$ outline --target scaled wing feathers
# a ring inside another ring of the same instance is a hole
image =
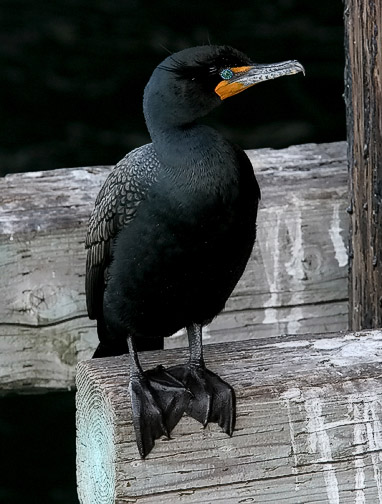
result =
[[[107,268],[111,261],[112,245],[113,240],[121,229],[129,224],[133,218],[139,205],[145,198],[149,188],[154,181],[159,163],[151,143],[131,152],[117,164],[106,180],[97,197],[89,222],[85,245],[88,250],[86,265],[86,280],[85,285],[88,314],[91,319],[97,318],[102,311],[103,293],[105,286]]]

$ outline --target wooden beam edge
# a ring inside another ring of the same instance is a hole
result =
[[[228,438],[216,425],[210,425],[204,430],[192,419],[184,417],[173,432],[171,440],[159,440],[146,461],[139,460],[132,427],[128,389],[128,360],[126,356],[80,362],[77,375],[77,469],[80,504],[122,502],[176,502],[181,492],[191,492],[187,502],[211,502],[203,493],[206,487],[233,502],[240,502],[227,489],[227,485],[237,492],[263,499],[270,494],[264,483],[272,475],[283,480],[293,495],[297,472],[305,480],[308,473],[317,473],[318,482],[326,473],[328,463],[354,467],[357,451],[354,447],[354,422],[349,415],[349,408],[357,413],[360,407],[364,416],[359,423],[370,421],[375,436],[380,436],[374,447],[369,443],[359,455],[365,458],[365,467],[373,463],[371,455],[373,448],[382,458],[382,374],[380,366],[382,355],[382,331],[291,336],[205,346],[207,366],[234,386],[237,394],[237,428],[232,438]],[[145,369],[161,364],[168,366],[186,359],[187,351],[177,350],[142,354],[142,363]],[[316,434],[329,422],[335,426],[333,441],[328,431],[326,441],[318,440],[313,450],[313,430]],[[329,441],[336,447],[326,459],[321,453]],[[376,482],[370,475],[372,491],[379,492]],[[373,408],[375,418],[367,419],[368,407]],[[305,499],[297,502],[317,502],[301,495],[294,495]],[[292,439],[292,430],[303,441]],[[246,481],[246,492],[241,488]],[[342,495],[337,483],[337,494]],[[276,497],[268,502],[279,502]]]

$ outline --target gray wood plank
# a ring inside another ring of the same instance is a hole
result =
[[[171,440],[160,439],[145,461],[139,458],[132,425],[128,389],[128,359],[124,357],[86,361],[79,364],[77,380],[77,469],[80,504],[143,503],[243,503],[247,502],[305,504],[374,504],[382,501],[382,383],[381,379],[382,331],[364,331],[359,333],[341,333],[289,336],[210,345],[205,350],[207,366],[234,386],[237,396],[237,424],[233,437],[229,438],[214,424],[204,429],[193,419],[183,417],[173,432]],[[167,352],[150,352],[141,356],[144,368],[178,363],[186,359],[187,351],[174,349]]]
[[[75,366],[78,360],[90,357],[97,343],[94,321],[89,321],[86,314],[84,286],[85,256],[84,243],[87,221],[97,194],[111,167],[87,167],[8,175],[0,180],[0,350],[0,391],[65,389],[74,386]],[[258,238],[247,269],[224,310],[205,331],[205,343],[253,338],[279,334],[341,330],[347,327],[347,261],[346,250],[348,219],[345,211],[347,204],[347,185],[346,144],[342,142],[321,145],[309,144],[280,150],[264,149],[248,151],[262,190],[262,200],[258,220]],[[185,345],[184,333],[180,333],[166,340],[167,348]]]

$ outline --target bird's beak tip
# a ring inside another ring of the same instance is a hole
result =
[[[296,60],[294,60],[294,62],[296,70],[294,73],[303,73],[303,74],[305,78],[306,72],[304,66]]]

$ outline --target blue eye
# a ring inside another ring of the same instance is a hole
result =
[[[224,80],[228,80],[232,78],[234,74],[232,70],[228,68],[227,69],[223,69],[219,74]]]

